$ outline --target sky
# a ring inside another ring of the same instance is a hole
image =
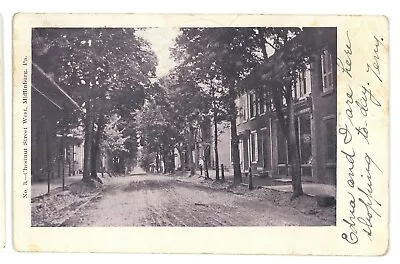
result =
[[[138,35],[149,41],[151,44],[153,49],[157,56],[158,60],[158,64],[156,74],[158,78],[162,77],[168,74],[169,70],[170,70],[176,65],[174,61],[170,56],[170,52],[169,49],[174,46],[175,39],[179,33],[179,28],[163,27],[165,28],[148,28],[142,31],[138,31]],[[267,45],[267,52],[269,56],[273,55],[274,51],[271,47]]]
[[[179,32],[179,28],[148,28],[138,34],[150,42],[155,53],[158,59],[158,64],[156,73],[157,77],[161,77],[166,75],[170,69],[172,69],[175,65],[174,60],[170,57],[170,53],[169,49],[174,45],[174,41]]]

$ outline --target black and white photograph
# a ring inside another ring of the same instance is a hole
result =
[[[57,226],[85,227],[164,226],[213,227],[218,226],[327,226],[336,224],[336,135],[337,89],[335,60],[337,47],[336,28],[310,27],[223,27],[217,28],[32,28],[31,118],[31,160],[32,226],[46,227]]]
[[[388,133],[388,39],[387,20],[383,17],[259,15],[42,14],[17,14],[14,21],[14,95],[13,130],[14,244],[18,251],[168,253],[338,255],[383,255],[388,247],[388,138],[382,136]]]

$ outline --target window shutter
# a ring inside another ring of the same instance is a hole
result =
[[[322,82],[323,91],[333,89],[334,80],[333,79],[332,57],[329,51],[328,50],[324,50],[323,54],[321,56],[321,64]]]

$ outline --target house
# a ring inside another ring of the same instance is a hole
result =
[[[70,175],[82,169],[83,163],[82,164],[83,154],[82,139],[66,130],[66,126],[68,114],[80,109],[79,105],[36,63],[32,63],[31,106],[31,159],[32,163],[31,172],[33,181],[44,180],[51,178],[61,177],[63,172],[66,175]]]
[[[201,125],[196,133],[196,142],[193,147],[192,154],[193,161],[195,166],[195,170],[200,170],[200,165],[202,170],[205,170],[206,161],[208,170],[215,170],[216,168],[214,129],[214,124],[210,118]],[[219,169],[223,163],[224,167],[224,170],[228,172],[232,170],[232,162],[230,156],[230,137],[229,122],[223,121],[217,124],[218,132],[218,147]],[[190,170],[189,166],[189,156],[186,147],[180,154],[177,148],[174,149],[174,163],[177,170],[182,170],[182,165],[185,166],[184,170]],[[180,156],[181,153],[183,157]]]
[[[335,59],[336,55],[336,28],[307,28],[287,45],[298,42],[304,45],[315,45],[318,51],[312,54],[309,67],[300,73],[293,89],[296,135],[299,148],[301,164],[301,173],[303,180],[308,181],[331,184],[336,184],[336,140],[337,98],[336,94],[337,88]],[[238,111],[237,122],[237,129],[239,137],[239,149],[242,172],[247,172],[250,167],[259,174],[282,178],[290,177],[290,157],[288,153],[287,142],[277,116],[276,110],[270,98],[251,86],[263,84],[263,76],[268,75],[273,78],[279,78],[285,67],[282,61],[283,52],[278,51],[269,58],[267,62],[255,69],[243,82],[245,93],[236,99],[236,103]],[[287,113],[285,105],[282,112]]]

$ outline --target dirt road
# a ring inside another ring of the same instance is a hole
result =
[[[330,225],[333,224],[311,215],[303,214],[293,208],[277,206],[266,199],[254,198],[219,190],[214,190],[196,183],[180,181],[175,178],[161,175],[140,175],[114,178],[110,180],[107,187],[103,190],[101,198],[95,200],[80,210],[71,218],[65,222],[63,226],[261,226],[314,225]]]

